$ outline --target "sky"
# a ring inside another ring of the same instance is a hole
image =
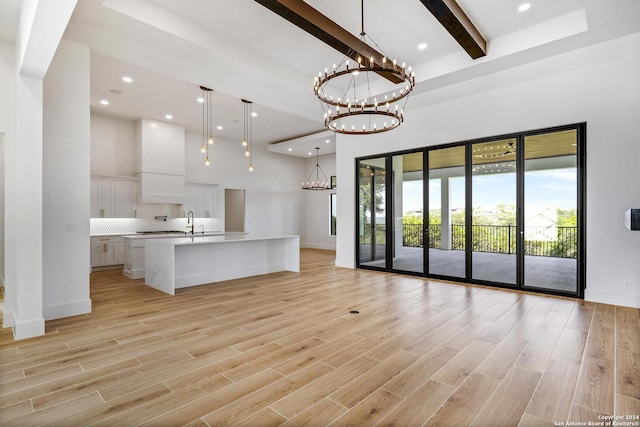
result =
[[[575,168],[534,171],[526,171],[525,176],[525,204],[528,209],[540,210],[545,208],[556,207],[567,209],[576,207],[577,189],[577,173]],[[516,205],[516,173],[503,173],[505,174],[477,175],[473,176],[473,202],[474,206],[491,207],[501,204]],[[422,209],[422,180],[403,182],[403,209],[404,213]],[[452,198],[450,204],[452,208],[464,208],[464,177],[451,178],[451,192]],[[430,209],[440,209],[440,179],[434,179],[429,181]]]

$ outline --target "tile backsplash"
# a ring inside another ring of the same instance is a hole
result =
[[[90,235],[111,235],[134,234],[139,231],[187,231],[187,218],[169,218],[165,221],[161,220],[145,218],[90,218]],[[203,225],[205,231],[222,231],[222,220],[219,218],[195,218],[195,228],[196,232],[201,230],[200,225]],[[165,215],[160,212],[153,215]]]
[[[175,204],[144,203],[138,203],[136,206],[136,218],[150,219],[154,219],[155,216],[167,216],[167,218],[176,218],[185,217],[183,209],[183,205]]]

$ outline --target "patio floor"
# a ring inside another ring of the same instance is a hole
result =
[[[525,284],[524,288],[531,287],[571,292],[575,293],[577,289],[577,260],[570,258],[562,258],[539,256],[525,256]],[[473,252],[473,279],[493,281],[508,284],[516,284],[516,254]],[[429,273],[446,276],[465,278],[465,251],[451,250],[429,249],[430,266]],[[403,247],[401,256],[394,257],[393,268],[397,270],[416,272],[423,272],[422,248]],[[375,261],[360,263],[364,265],[385,268],[384,258]],[[366,246],[361,246],[361,257],[366,259]],[[379,246],[376,253],[384,253],[384,247]]]

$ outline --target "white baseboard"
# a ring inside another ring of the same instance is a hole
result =
[[[91,313],[92,307],[91,299],[87,299],[63,304],[44,306],[43,309],[43,315],[46,320],[50,320],[79,315],[84,314]]]
[[[335,245],[308,243],[301,243],[301,248],[319,249],[324,250],[330,250],[335,251],[336,249]]]
[[[616,305],[635,308],[640,308],[640,295],[635,295],[624,293],[609,292],[596,290],[591,290],[586,288],[584,297],[585,301],[593,302]]]
[[[354,261],[351,259],[342,259],[336,258],[335,263],[335,267],[340,267],[354,269],[355,267]]]
[[[45,323],[44,318],[34,319],[27,321],[19,321],[14,318],[13,334],[15,340],[19,340],[45,335]]]
[[[5,328],[11,328],[15,326],[15,313],[11,311],[8,311],[4,310],[3,313],[3,322],[2,327]]]

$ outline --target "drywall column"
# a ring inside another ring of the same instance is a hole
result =
[[[14,337],[20,339],[44,334],[44,319],[42,313],[42,183],[42,142],[43,80],[18,75],[16,81],[16,143],[13,151],[14,159],[9,159],[15,163],[13,186],[14,201],[7,209],[14,209],[11,213],[16,238],[8,241],[7,251],[14,251],[15,260],[13,265],[6,265],[7,269],[14,268],[14,282],[8,285],[15,294]]]
[[[46,320],[77,315],[91,312],[89,277],[90,253],[89,221],[90,213],[90,114],[90,52],[88,47],[73,42],[62,40],[44,80],[44,103],[43,124],[44,128],[43,165],[43,315]]]
[[[15,269],[11,267],[14,265],[15,255],[11,242],[15,242],[15,232],[13,224],[13,209],[9,210],[9,206],[13,206],[14,194],[14,180],[15,168],[14,161],[15,157],[13,153],[15,148],[15,108],[16,104],[15,97],[16,88],[15,50],[13,45],[0,40],[0,94],[0,132],[4,133],[2,145],[3,155],[3,178],[2,197],[4,202],[1,227],[4,235],[4,253],[2,277],[2,283],[4,287],[3,328],[14,327],[15,313]]]
[[[9,298],[11,318],[3,324],[12,327],[16,340],[44,334],[43,301],[43,128],[43,80],[76,4],[77,0],[61,0],[54,2],[31,0],[22,0],[21,11],[15,47],[15,133],[10,140],[6,151],[5,198],[6,252],[12,254],[5,266],[6,291]]]
[[[4,244],[5,240],[4,215],[5,196],[4,195],[4,177],[5,163],[4,132],[0,132],[0,224],[3,224],[0,228],[0,286],[4,286],[4,259],[5,255]]]
[[[450,176],[441,178],[441,250],[451,250],[452,246],[451,238],[452,234],[451,218],[450,195]]]

